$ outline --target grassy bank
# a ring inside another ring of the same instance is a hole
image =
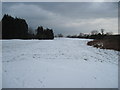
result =
[[[97,48],[106,49],[110,49],[120,51],[120,42],[119,44],[120,39],[120,35],[110,35],[108,36],[103,37],[105,38],[99,39],[94,39],[94,40],[87,43],[87,45],[89,45]]]

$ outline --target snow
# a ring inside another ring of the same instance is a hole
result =
[[[3,66],[2,73],[2,87],[5,88],[118,88],[118,57],[119,51],[100,49],[94,48],[90,46],[87,46],[86,43],[91,40],[89,39],[78,39],[60,38],[56,38],[53,40],[3,40],[3,49],[2,68]]]

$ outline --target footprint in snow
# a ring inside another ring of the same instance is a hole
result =
[[[85,58],[84,60],[86,61],[89,60]]]
[[[34,55],[33,58],[35,58]]]
[[[43,82],[44,82],[45,77],[44,76],[42,81],[41,79],[38,80],[41,86],[41,88],[44,88],[45,86]]]
[[[39,81],[42,85],[43,81],[39,79],[38,81]]]
[[[22,57],[24,54],[21,54]]]
[[[4,70],[4,72],[7,72],[7,70]]]

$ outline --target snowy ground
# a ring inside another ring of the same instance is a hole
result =
[[[58,38],[54,40],[4,40],[3,43],[3,51],[2,72],[2,76],[3,74],[2,81],[2,87],[5,88],[118,88],[118,52],[113,50],[106,50],[94,48],[85,44],[90,40],[82,39],[74,39],[62,38],[60,39]]]

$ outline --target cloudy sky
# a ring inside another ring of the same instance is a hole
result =
[[[118,6],[117,2],[3,2],[2,5],[2,13],[3,15],[6,14],[12,15],[14,17],[18,17],[23,18],[27,21],[28,25],[34,29],[41,25],[46,28],[52,28],[56,34],[61,33],[65,35],[71,34],[70,35],[82,33],[89,33],[93,30],[99,30],[99,32],[101,28],[104,28],[106,32],[111,32],[118,33]]]

